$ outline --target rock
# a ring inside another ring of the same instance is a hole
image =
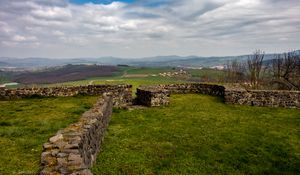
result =
[[[61,134],[57,134],[59,135],[56,135],[50,138],[49,141],[52,143],[54,143],[58,141],[58,140],[62,140],[63,139],[63,135]]]
[[[78,171],[71,174],[69,175],[93,175],[89,169],[85,169],[85,170]]]

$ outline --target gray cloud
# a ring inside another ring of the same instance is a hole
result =
[[[260,48],[269,52],[277,52],[300,48],[300,21],[299,17],[300,1],[296,0],[200,0],[154,0],[141,0],[131,4],[116,2],[108,5],[94,4],[90,3],[83,5],[72,4],[65,0],[52,0],[48,1],[38,0],[5,0],[0,2],[0,56],[14,56],[23,57],[32,56],[55,57],[74,57],[91,56],[95,57],[109,55],[127,57],[133,57],[176,54],[183,55],[225,55],[251,53],[255,48]]]

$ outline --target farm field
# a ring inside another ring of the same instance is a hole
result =
[[[0,174],[3,175],[28,174],[37,174],[39,166],[41,152],[43,143],[47,141],[49,137],[55,134],[59,130],[78,120],[82,113],[90,108],[96,101],[97,97],[83,96],[77,96],[79,97],[49,98],[36,98],[12,101],[0,101]]]
[[[299,137],[300,129],[300,111],[296,109],[269,108],[227,105],[223,103],[221,98],[202,95],[192,94],[188,95],[171,95],[171,105],[167,107],[149,108],[129,111],[121,110],[115,110],[101,152],[93,169],[94,174],[298,174],[300,170],[300,141]]]
[[[176,83],[182,83],[191,82],[195,79],[200,80],[203,78],[207,80],[219,80],[225,72],[217,70],[209,69],[195,69],[187,70],[191,75],[194,79],[181,78],[173,77],[163,77],[158,75],[159,73],[176,71],[171,68],[165,67],[167,68],[148,68],[126,67],[120,67],[119,69],[124,73],[110,77],[96,77],[83,80],[59,83],[40,85],[38,86],[74,86],[82,85],[99,84],[129,84],[133,85],[133,91],[135,91],[138,86],[143,85],[165,84]],[[123,74],[130,75],[124,77]],[[140,75],[136,77],[135,75]],[[146,76],[139,76],[144,75]]]
[[[204,69],[190,69],[186,71],[194,78],[199,78],[203,81],[214,81],[216,82],[224,79],[226,72],[222,70],[211,69],[207,68],[202,68]]]
[[[46,87],[51,86],[67,86],[97,84],[123,84],[127,83],[132,84],[134,88],[141,84],[147,85],[161,83],[159,84],[172,83],[178,83],[190,81],[210,81],[217,82],[222,79],[224,72],[222,71],[211,69],[189,69],[185,70],[191,75],[186,77],[165,77],[159,76],[159,73],[171,72],[178,71],[179,68],[164,67],[156,68],[155,67],[151,68],[118,66],[116,67],[103,67],[103,71],[99,70],[91,76],[88,76],[92,70],[98,68],[94,66],[76,65],[69,65],[62,68],[52,69],[42,72],[33,72],[31,73],[27,72],[24,74],[0,72],[0,84],[2,83],[13,82],[21,77],[22,81],[19,81],[20,84],[16,86],[8,86],[7,88],[27,87],[44,86]],[[69,71],[73,71],[73,73],[66,73]],[[81,75],[82,71],[85,74]],[[31,81],[32,77],[34,81]]]
[[[54,84],[48,85],[41,85],[46,87],[51,86],[74,86],[85,85],[94,84],[92,85],[101,84],[130,84],[132,85],[133,93],[135,93],[136,88],[140,86],[141,85],[149,85],[162,84],[177,83],[181,83],[188,82],[185,80],[172,78],[164,77],[156,77],[148,76],[150,77],[136,78],[125,78],[121,77],[101,78],[95,78],[87,80],[77,81],[61,83]]]

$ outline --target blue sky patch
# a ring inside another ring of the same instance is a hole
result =
[[[120,2],[131,3],[135,1],[136,0],[70,0],[71,3],[80,4],[92,3],[97,4],[109,4],[116,1]]]

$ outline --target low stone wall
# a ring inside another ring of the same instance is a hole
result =
[[[169,104],[169,100],[170,94],[177,94],[196,93],[205,94],[223,97],[226,104],[231,104],[247,105],[256,106],[276,107],[295,108],[300,108],[300,91],[281,91],[259,90],[249,90],[251,91],[244,90],[228,89],[223,86],[207,84],[191,83],[184,84],[171,84],[151,86],[140,86],[137,90],[137,103],[142,105],[149,106],[163,106]]]
[[[121,106],[129,104],[131,104],[132,100],[132,85],[90,85],[86,86],[81,86],[61,87],[57,87],[35,88],[29,88],[7,89],[0,89],[0,100],[11,100],[15,99],[26,98],[34,96],[47,97],[72,96],[81,95],[101,95],[104,93],[110,92],[112,94],[114,106]]]
[[[225,103],[230,104],[248,105],[253,106],[258,106],[275,107],[296,108],[300,108],[300,91],[280,91],[258,90],[252,90],[248,91],[244,90],[234,90],[226,89],[224,99],[225,99]]]
[[[192,83],[186,83],[184,84],[168,84],[164,85],[148,86],[140,86],[137,90],[137,100],[136,98],[137,103],[142,105],[149,106],[162,106],[167,105],[169,104],[169,100],[170,94],[179,94],[194,93],[198,93],[211,95],[218,96],[224,96],[224,93],[225,89],[223,86],[206,84]]]
[[[170,101],[169,99],[170,95],[170,91],[162,89],[157,89],[159,88],[154,89],[145,87],[143,88],[138,88],[136,93],[137,95],[136,103],[140,105],[149,106],[149,107],[160,106],[168,105]]]
[[[41,175],[61,174],[84,175],[90,175],[92,174],[89,168],[90,168],[96,159],[102,141],[109,122],[112,111],[113,104],[112,101],[112,97],[104,95],[90,110],[84,113],[78,122],[69,126],[68,127],[57,132],[55,136],[51,137],[48,142],[43,145],[43,151],[41,157],[41,162],[42,166],[40,172]]]
[[[210,95],[219,96],[223,96],[224,94],[225,87],[217,85],[208,84],[196,83],[185,83],[181,84],[169,84],[154,86],[154,88],[162,89],[170,91],[171,94],[178,94],[195,93],[206,94]],[[150,85],[149,87],[151,87]]]

